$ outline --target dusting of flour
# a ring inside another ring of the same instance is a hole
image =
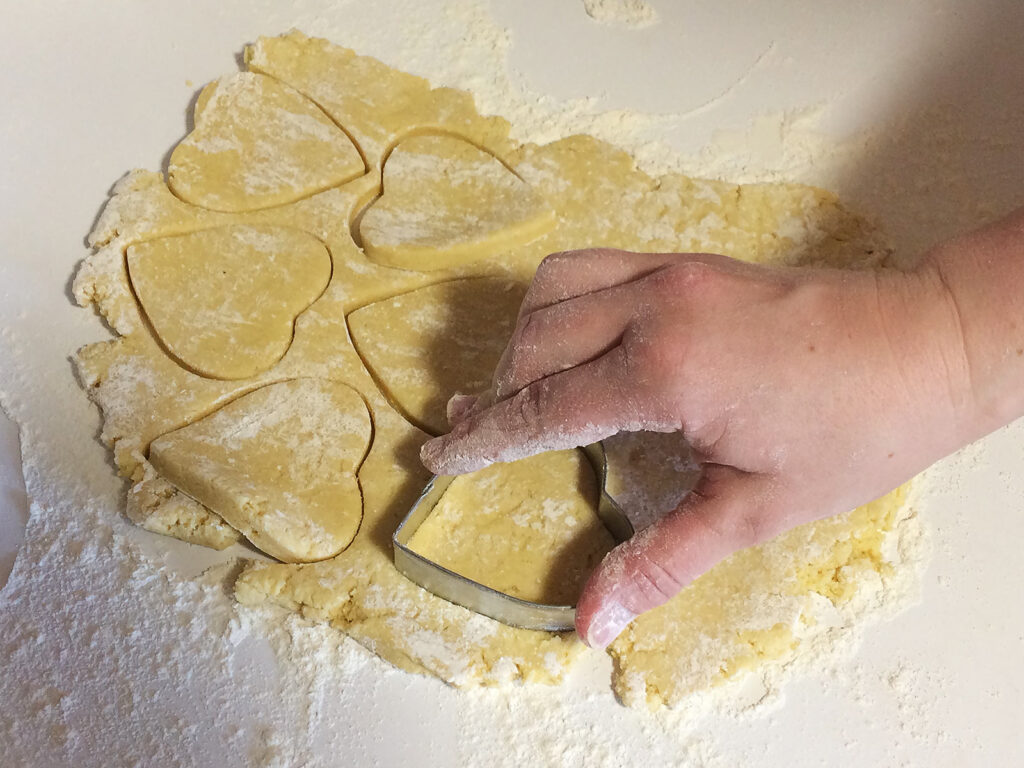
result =
[[[599,23],[614,26],[637,29],[652,26],[660,20],[656,10],[646,0],[582,0],[586,14]]]

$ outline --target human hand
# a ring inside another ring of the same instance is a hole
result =
[[[708,254],[637,254],[607,249],[554,254],[542,263],[525,298],[515,332],[496,371],[492,391],[477,400],[452,400],[453,431],[423,445],[422,458],[427,467],[438,474],[458,474],[543,451],[585,445],[624,430],[681,431],[702,463],[702,479],[675,511],[611,552],[591,576],[577,604],[577,630],[590,646],[605,647],[635,616],[668,600],[689,582],[737,549],[758,544],[797,524],[842,512],[878,497],[961,445],[972,428],[971,381],[956,308],[936,271],[847,271],[756,266]]]

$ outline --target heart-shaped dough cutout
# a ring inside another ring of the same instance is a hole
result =
[[[277,364],[291,344],[295,318],[323,293],[333,270],[330,254],[321,241],[301,230],[282,227],[233,225],[144,242],[129,247],[127,257],[130,280],[141,305],[164,348],[183,365],[204,376],[225,379],[249,378]]]
[[[455,573],[519,599],[551,605],[575,605],[584,584],[593,569],[616,544],[597,514],[598,482],[591,465],[579,450],[552,451],[511,463],[499,464],[453,479],[433,510],[408,541],[408,548]]]
[[[195,129],[176,146],[169,161],[168,186],[182,200],[211,210],[232,212],[249,211],[292,202],[365,174],[364,160],[350,138],[320,108],[301,93],[271,77],[245,72],[227,76],[209,85],[201,94],[195,109]]]
[[[384,265],[423,271],[446,268],[492,256],[535,239],[552,229],[556,218],[550,206],[527,184],[493,156],[470,143],[448,135],[417,135],[398,143],[383,167],[383,194],[365,211],[359,223],[359,234],[367,256]]]
[[[160,474],[180,490],[210,508],[266,554],[286,562],[310,562],[330,558],[344,549],[353,540],[362,518],[362,500],[356,473],[369,447],[372,424],[364,401],[353,388],[337,382],[313,379],[297,379],[263,387],[237,399],[207,417],[158,438],[151,444],[149,460]]]
[[[428,432],[439,434],[447,431],[446,403],[455,392],[474,393],[489,387],[495,367],[514,328],[526,285],[503,278],[468,278],[436,284],[371,304],[349,313],[348,320],[351,337],[363,361],[385,395],[408,420]]]

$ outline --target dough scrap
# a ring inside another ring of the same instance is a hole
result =
[[[523,600],[554,605],[574,605],[590,572],[616,543],[597,516],[596,509],[599,492],[596,477],[587,459],[577,450],[551,451],[508,464],[497,464],[453,480],[428,518],[421,524],[408,543],[410,549],[467,578]]]
[[[404,140],[393,149],[384,166],[382,196],[371,204],[359,221],[359,232],[366,254],[377,263],[408,269],[442,269],[502,253],[539,237],[554,227],[553,210],[531,187],[492,156],[464,140],[446,135],[419,135]]]
[[[352,541],[362,517],[362,500],[355,473],[368,448],[372,425],[361,396],[347,384],[309,379],[298,379],[264,387],[237,399],[211,415],[155,440],[150,446],[150,461],[160,474],[191,497],[212,509],[265,553],[285,562],[310,562],[334,556]]]
[[[151,472],[147,482],[136,483],[128,491],[126,503],[126,514],[128,518],[144,529],[152,532],[175,537],[186,542],[219,550],[225,549],[241,539],[241,533],[225,523],[221,517],[193,499],[181,493],[163,478]]]
[[[668,603],[636,619],[608,649],[615,663],[613,687],[625,705],[653,708],[677,705],[691,692],[720,685],[768,663],[782,664],[792,659],[802,643],[834,618],[861,590],[883,588],[893,569],[883,554],[883,540],[904,518],[907,486],[847,514],[800,526],[761,546],[736,553],[693,582]]]
[[[263,75],[245,72],[227,76],[205,87],[196,103],[195,128],[176,146],[169,161],[168,187],[185,202],[218,211],[239,212],[289,203],[360,176],[365,172],[364,161],[351,140],[317,105],[291,87]]]
[[[510,629],[419,590],[393,568],[389,536],[428,480],[417,453],[426,435],[396,412],[367,371],[349,337],[346,319],[360,308],[443,281],[485,276],[525,284],[547,253],[597,245],[641,251],[712,251],[758,263],[856,268],[877,265],[888,253],[873,231],[827,192],[796,184],[736,185],[669,174],[654,178],[638,170],[629,154],[589,136],[575,136],[543,146],[513,143],[504,119],[477,115],[469,94],[439,87],[330,43],[293,33],[259,41],[245,52],[248,66],[301,92],[351,135],[365,155],[368,172],[343,184],[273,207],[231,213],[193,205],[172,193],[160,174],[137,170],[120,181],[89,239],[96,249],[76,274],[74,293],[81,305],[94,303],[120,337],[87,346],[75,357],[80,380],[103,412],[102,438],[111,446],[120,470],[136,482],[135,492],[171,505],[180,497],[146,460],[150,444],[162,435],[202,419],[249,392],[283,381],[310,377],[345,383],[361,393],[374,422],[373,442],[357,476],[363,491],[363,521],[350,545],[338,556],[311,564],[258,563],[247,566],[235,583],[236,596],[246,604],[270,602],[332,624],[395,665],[464,686],[561,680],[582,648],[573,636]],[[690,652],[667,643],[658,651],[659,626],[638,621],[616,653],[615,689],[631,704],[670,704],[726,678],[713,671],[734,670],[732,677],[790,657],[828,625],[828,611],[886,585],[886,546],[915,517],[901,505],[897,513],[865,518],[861,511],[808,527],[832,544],[802,549],[811,539],[790,539],[722,564],[697,584],[729,598],[706,625],[689,628]],[[151,333],[128,281],[124,251],[135,243],[227,225],[280,226],[304,231],[326,244],[334,263],[331,281],[321,297],[296,319],[292,344],[278,363],[250,378],[230,381],[199,376],[168,357]],[[459,136],[498,158],[555,209],[555,225],[547,234],[498,254],[446,269],[398,270],[375,263],[352,241],[352,220],[381,190],[381,169],[389,150],[408,137],[425,132]],[[197,504],[179,504],[185,518],[166,528],[172,535],[199,537],[218,524],[219,517]],[[664,493],[646,507],[645,515],[662,513],[674,494]],[[780,596],[769,589],[782,573],[793,590]],[[487,329],[497,313],[488,307],[472,324]],[[636,500],[642,482],[615,482]],[[664,609],[684,613],[692,592]],[[449,354],[472,366],[456,343]],[[666,648],[680,655],[665,670]],[[659,456],[659,448],[627,454]],[[439,403],[449,393],[438,390],[432,397]]]
[[[294,321],[325,289],[331,276],[331,259],[324,244],[301,230],[280,227],[231,225],[142,242],[127,248],[127,264],[132,285],[157,336],[169,353],[200,375],[226,379],[247,379],[278,363],[291,344]]]
[[[348,322],[353,342],[366,365],[395,407],[413,423],[434,435],[447,431],[446,403],[453,393],[478,393],[490,385],[493,372],[516,322],[517,313],[526,289],[526,284],[501,278],[473,278],[439,283],[362,307],[349,315]]]

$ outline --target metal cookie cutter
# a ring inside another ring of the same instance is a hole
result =
[[[400,572],[415,583],[437,596],[508,625],[531,630],[564,631],[574,629],[575,606],[543,604],[520,599],[486,586],[454,572],[408,548],[407,544],[421,525],[429,516],[454,478],[450,476],[434,476],[393,534],[394,563]],[[598,516],[616,542],[626,541],[634,534],[633,526],[620,507],[606,491],[607,461],[603,445],[597,443],[579,448],[592,466],[599,486]]]

